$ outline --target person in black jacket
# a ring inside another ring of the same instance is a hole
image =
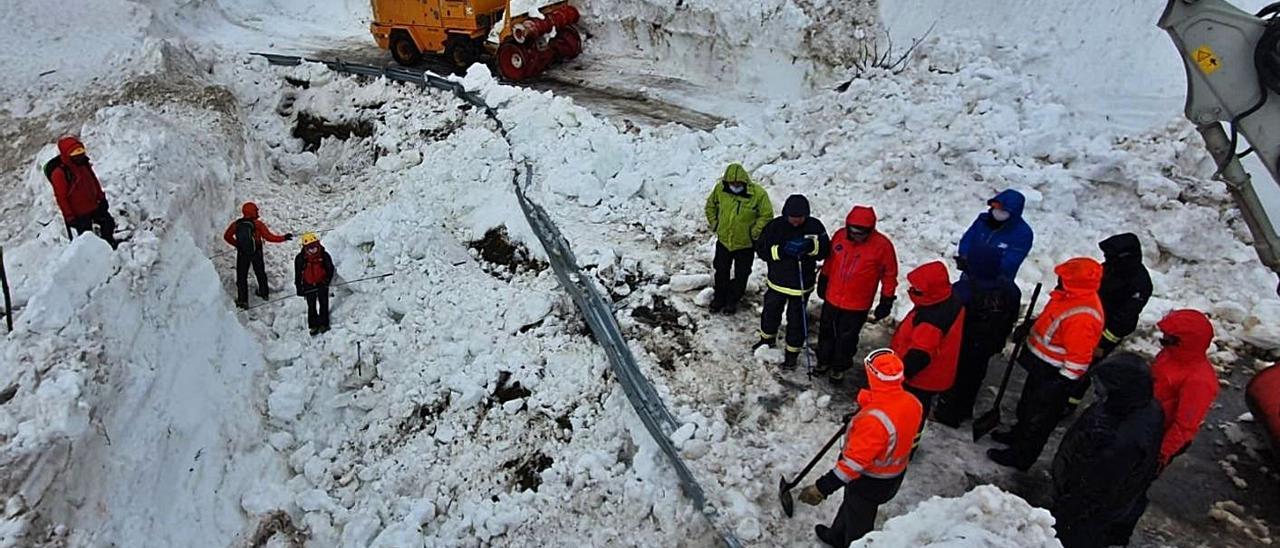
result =
[[[826,258],[830,251],[830,241],[823,223],[810,216],[810,206],[805,196],[796,194],[787,198],[780,216],[770,221],[765,227],[756,243],[756,254],[767,263],[767,289],[764,295],[759,337],[755,347],[775,344],[784,308],[787,314],[786,352],[783,367],[793,368],[808,334],[804,332],[807,296],[816,286],[817,262]]]
[[[329,306],[329,286],[336,272],[331,257],[323,247],[315,234],[308,232],[301,237],[302,249],[295,258],[295,285],[298,295],[305,297],[308,308],[308,326],[312,336],[329,330],[330,325]]]
[[[1128,513],[1137,499],[1143,495],[1156,475],[1163,434],[1163,411],[1153,396],[1153,381],[1150,369],[1141,356],[1128,352],[1120,352],[1102,361],[1094,372],[1099,397],[1066,432],[1052,463],[1054,498],[1051,510],[1059,539],[1065,548],[1089,548],[1128,543],[1128,531],[1122,531]]]
[[[953,284],[952,294],[965,309],[966,315],[955,383],[951,389],[943,393],[934,412],[934,420],[955,429],[964,421],[971,419],[977,395],[983,383],[991,357],[1002,351],[1018,317],[1020,307],[1021,291],[1014,282],[1003,277],[999,269],[1004,251],[992,246],[980,245],[972,247],[969,254],[970,261],[967,275]]]
[[[1141,243],[1134,233],[1122,233],[1105,239],[1098,244],[1104,254],[1103,273],[1099,294],[1104,310],[1105,328],[1094,355],[1095,362],[1107,357],[1120,343],[1123,339],[1135,331],[1139,318],[1153,291],[1153,287],[1148,271],[1142,262]],[[1090,386],[1090,379],[1086,376],[1074,389],[1063,411],[1062,418],[1068,417],[1075,412]]]

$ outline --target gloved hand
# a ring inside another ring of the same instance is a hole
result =
[[[286,233],[284,236],[285,240],[288,241],[293,240],[294,236],[294,234],[290,232],[291,233]]]
[[[1023,340],[1028,337],[1035,322],[1035,318],[1032,318],[1016,327],[1012,333],[1012,338],[1015,343]]]
[[[826,293],[829,282],[829,278],[821,274],[818,278],[816,291],[820,299],[826,300]]]
[[[795,238],[784,243],[782,247],[782,253],[789,257],[798,258],[805,252],[809,244],[804,238]]]
[[[891,314],[892,308],[896,298],[897,297],[891,296],[886,297],[882,296],[879,303],[876,307],[872,317],[872,321],[877,322],[887,317]]]
[[[798,497],[800,501],[813,506],[820,504],[827,497],[821,493],[815,483],[802,490]]]

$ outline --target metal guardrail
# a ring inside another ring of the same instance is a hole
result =
[[[675,470],[683,491],[728,547],[741,548],[741,542],[723,521],[716,507],[707,500],[705,492],[679,454],[669,436],[679,425],[638,365],[613,315],[613,309],[592,282],[583,275],[569,244],[545,210],[527,196],[524,187],[531,184],[533,172],[530,164],[524,163],[525,182],[521,184],[519,170],[513,170],[513,188],[526,219],[544,248],[558,280],[585,318],[598,343],[603,349],[626,395],[645,427]],[[297,66],[304,62],[320,63],[337,72],[402,81],[451,92],[461,100],[483,109],[486,115],[495,122],[500,133],[508,143],[509,153],[514,148],[496,110],[490,106],[476,93],[467,91],[461,83],[418,70],[399,67],[385,67],[265,53],[253,53],[276,65]]]

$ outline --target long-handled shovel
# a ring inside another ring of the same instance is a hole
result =
[[[794,513],[794,499],[789,491],[798,485],[816,464],[845,433],[852,415],[852,413],[845,418],[839,428],[821,450],[796,477],[794,481],[788,482],[784,475],[780,477],[779,488],[780,502],[787,517],[792,517]]]
[[[1017,343],[1007,363],[995,401],[991,410],[978,417],[973,424],[973,440],[976,442],[999,426],[1001,422],[1001,403],[1007,388],[1013,368],[1021,352],[1025,348],[1026,338],[1022,337]],[[1024,324],[1030,320],[1043,285],[1037,282],[1031,300],[1023,320]]]

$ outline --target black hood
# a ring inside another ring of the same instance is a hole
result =
[[[1124,233],[1108,237],[1099,243],[1099,247],[1103,252],[1107,261],[1118,259],[1134,257],[1140,259],[1142,255],[1141,245],[1137,236],[1132,233]]]
[[[1149,404],[1153,397],[1153,381],[1150,368],[1142,357],[1134,353],[1121,351],[1113,354],[1092,368],[1093,380],[1100,385],[1104,394],[1104,404],[1109,414],[1126,415]]]
[[[784,216],[799,217],[808,217],[810,214],[810,204],[805,196],[797,194],[792,194],[786,200],[782,212]]]

